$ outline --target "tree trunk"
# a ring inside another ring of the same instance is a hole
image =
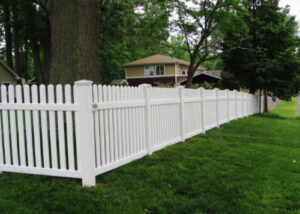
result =
[[[186,88],[191,88],[191,87],[193,83],[193,78],[194,72],[189,70],[188,71],[188,75],[186,84]]]
[[[6,55],[6,61],[8,66],[13,69],[13,65],[12,48],[12,39],[11,28],[10,11],[9,4],[9,0],[5,0],[3,1],[4,19],[5,37],[5,41],[6,47],[5,45]]]
[[[186,84],[186,88],[190,88],[192,87],[194,74],[197,69],[198,68],[194,68],[194,66],[195,62],[194,64],[195,59],[191,59],[190,64],[188,70],[188,75]]]
[[[38,44],[38,40],[36,30],[35,14],[35,10],[30,2],[26,2],[26,10],[28,29],[28,36],[30,40],[30,44],[32,52],[34,63],[34,73],[36,78],[36,82],[39,83],[44,83],[42,65],[40,57],[40,49]]]
[[[43,42],[44,44],[44,50],[43,48],[44,54],[44,78],[45,84],[49,84],[50,65],[51,61],[51,46],[50,33],[50,29],[48,29],[49,34],[45,37]]]
[[[268,112],[268,101],[267,90],[264,90],[264,112]]]
[[[16,64],[15,70],[17,74],[21,75],[22,71],[21,70],[20,52],[20,43],[19,26],[18,13],[17,0],[13,0],[12,3],[13,21],[14,42],[14,46],[15,62],[15,66]]]
[[[51,52],[50,83],[57,84],[73,83],[74,81],[82,79],[88,79],[93,81],[98,84],[100,80],[100,75],[98,63],[98,53],[99,49],[98,42],[99,37],[98,30],[98,0],[61,0],[57,1],[53,0],[50,3],[50,14],[51,36]]]

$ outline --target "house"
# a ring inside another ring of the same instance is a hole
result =
[[[221,71],[219,70],[211,70],[207,71],[204,71],[200,73],[195,73],[194,77],[193,78],[193,84],[199,84],[199,85],[204,83],[205,82],[209,83],[213,85],[215,85],[222,79],[221,76]],[[175,84],[178,85],[185,85],[186,83],[186,79],[182,79]]]
[[[8,66],[1,60],[0,61],[0,85],[5,84],[11,84],[15,85],[22,82],[22,78],[19,76]]]
[[[189,62],[183,60],[160,54],[155,55],[151,56],[134,61],[124,64],[125,72],[126,79],[129,84],[135,86],[145,83],[149,84],[154,85],[158,82],[162,83],[166,83],[175,84],[183,78],[187,78],[187,73]],[[197,70],[197,73],[203,72],[206,69],[200,65]]]

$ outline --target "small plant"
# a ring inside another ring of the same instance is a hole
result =
[[[203,87],[206,89],[213,89],[214,88],[213,85],[205,81],[203,84]]]
[[[194,84],[190,87],[193,89],[196,89],[200,87],[200,85],[198,84]]]
[[[164,83],[158,82],[154,82],[154,85],[158,87],[167,88],[173,88],[174,87],[172,83],[173,82]]]

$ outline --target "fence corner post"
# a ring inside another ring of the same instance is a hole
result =
[[[184,103],[184,86],[178,86],[175,88],[178,88],[179,92],[180,109],[180,129],[181,141],[184,142],[185,142],[185,111],[184,106],[185,108]]]
[[[75,82],[76,89],[76,93],[75,100],[78,106],[78,111],[76,114],[76,128],[78,151],[78,168],[82,174],[82,185],[85,186],[91,187],[96,185],[95,166],[95,152],[93,130],[93,124],[92,101],[92,81],[82,80]]]
[[[201,120],[202,124],[202,129],[203,133],[206,133],[205,122],[205,99],[204,92],[204,88],[201,87],[200,89],[201,103],[201,112],[202,122]]]
[[[146,147],[148,155],[150,155],[153,153],[152,149],[151,132],[151,120],[150,122],[151,116],[151,110],[150,95],[150,91],[151,85],[149,84],[142,84],[138,86],[142,88],[143,88],[144,97],[145,101],[145,133]]]
[[[219,114],[219,89],[217,88],[215,89],[216,95],[216,113],[217,127],[219,128],[220,127]]]

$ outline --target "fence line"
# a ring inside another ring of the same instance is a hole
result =
[[[259,97],[247,93],[225,90],[186,89],[182,87],[174,88],[153,88],[146,84],[139,87],[122,87],[95,85],[90,81],[77,81],[73,87],[69,85],[11,86],[1,86],[0,119],[0,171],[78,178],[82,179],[83,186],[94,186],[96,176],[161,149],[169,145],[183,141],[188,138],[233,120],[254,114],[259,112]]]

